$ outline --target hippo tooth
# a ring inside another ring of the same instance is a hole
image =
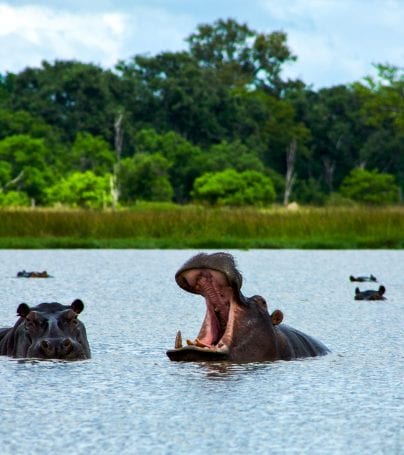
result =
[[[182,338],[181,331],[178,331],[176,335],[175,342],[175,349],[179,349],[182,348]]]
[[[208,348],[210,347],[206,344],[202,342],[197,338],[195,340],[195,345],[199,347]]]
[[[193,346],[194,344],[194,342],[189,339],[187,339],[186,342],[188,346]]]

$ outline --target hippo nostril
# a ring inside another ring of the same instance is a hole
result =
[[[63,342],[63,346],[66,347],[72,346],[70,345],[72,344],[70,339],[65,339]]]
[[[71,339],[67,338],[63,340],[62,345],[62,349],[65,351],[63,352],[68,352],[72,349],[73,345]]]
[[[51,341],[47,340],[42,340],[39,345],[39,348],[42,354],[43,355],[47,358],[48,358],[54,355],[55,350],[55,346],[53,345]]]

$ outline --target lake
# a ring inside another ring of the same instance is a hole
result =
[[[244,278],[243,291],[245,295],[261,294],[266,298],[271,311],[278,308],[284,312],[284,322],[322,341],[333,352],[326,356],[301,360],[243,364],[170,362],[164,351],[173,347],[177,329],[181,330],[184,338],[196,338],[206,309],[202,297],[186,293],[175,284],[174,275],[182,263],[198,251],[186,250],[0,250],[0,327],[15,325],[17,307],[22,301],[32,305],[55,301],[69,305],[76,297],[83,300],[85,308],[79,318],[85,323],[92,352],[91,360],[77,362],[21,361],[0,356],[1,454],[275,454],[404,454],[403,352],[404,340],[404,250],[265,250],[233,251]],[[354,301],[354,289],[375,289],[385,284],[387,301],[374,302]],[[54,278],[44,279],[16,278],[17,271],[47,271]],[[378,277],[379,283],[350,283],[349,275],[370,275]]]

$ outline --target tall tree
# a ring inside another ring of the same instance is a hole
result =
[[[386,204],[393,203],[398,201],[398,188],[393,175],[385,173],[381,173],[376,170],[370,171],[359,168],[355,168],[345,177],[340,188],[341,195],[359,202],[371,204]]]
[[[193,143],[200,144],[208,144],[219,141],[226,133],[221,120],[229,102],[228,88],[219,82],[214,71],[200,68],[197,61],[186,52],[171,53],[165,52],[153,57],[136,56],[133,61],[126,64],[121,63],[119,69],[123,77],[127,78],[132,77],[136,78],[143,83],[147,103],[142,113],[144,124],[149,121],[149,125],[160,131],[174,131]]]
[[[190,194],[195,178],[203,173],[205,158],[200,148],[187,141],[179,135],[173,132],[162,134],[158,134],[155,130],[146,129],[139,131],[135,138],[136,147],[135,152],[135,156],[140,153],[153,154],[157,153],[164,157],[169,163],[168,170],[169,179],[174,191],[174,201],[178,203],[188,202],[190,198]]]
[[[41,203],[43,199],[45,188],[51,184],[56,177],[47,163],[47,159],[51,155],[50,151],[46,146],[44,140],[32,138],[26,135],[14,135],[6,138],[0,141],[0,173],[1,180],[0,185],[3,189],[12,190],[24,191],[33,201]]]
[[[118,175],[119,190],[122,202],[129,203],[133,203],[137,201],[171,201],[174,192],[169,180],[168,172],[169,164],[168,160],[159,153],[145,154],[147,153],[137,153],[131,158],[126,158],[122,160]]]
[[[72,146],[71,155],[71,161],[72,169],[82,172],[89,170],[93,171],[97,175],[102,175],[108,173],[112,173],[116,158],[108,143],[101,137],[97,137],[85,132],[79,132],[76,136],[75,140]]]
[[[317,181],[325,192],[329,193],[335,190],[349,171],[358,163],[359,156],[358,152],[361,145],[368,135],[369,128],[361,121],[359,113],[361,104],[358,95],[348,87],[342,86],[336,86],[331,88],[322,89],[317,92],[309,90],[302,90],[288,95],[294,107],[297,119],[310,131],[310,137],[307,145],[312,152],[308,159],[301,160],[297,163],[299,176],[305,179],[313,179]]]
[[[377,77],[365,77],[363,81],[352,85],[362,104],[360,111],[362,121],[370,128],[370,133],[360,149],[360,165],[369,169],[376,168],[384,172],[395,174],[402,189],[404,188],[404,70],[395,66],[376,64]]]
[[[86,131],[94,135],[100,135],[113,144],[113,128],[115,101],[111,95],[111,86],[117,76],[94,65],[70,61],[57,61],[53,64],[43,61],[41,68],[28,68],[14,77],[12,93],[5,105],[14,110],[26,110],[36,117],[40,117],[48,124],[58,128],[66,141],[72,142],[79,131]]]
[[[208,24],[198,25],[196,33],[191,34],[186,40],[189,44],[191,53],[202,66],[215,69],[229,86],[252,86],[266,90],[278,96],[288,84],[283,81],[281,77],[282,66],[288,62],[297,60],[287,45],[287,34],[281,31],[276,31],[269,34],[259,33],[251,29],[245,24],[240,24],[233,19],[223,20],[219,19],[212,25]]]
[[[195,200],[209,203],[215,205],[243,206],[248,205],[264,206],[273,202],[275,198],[275,190],[272,182],[270,178],[259,172],[255,171],[248,171],[238,172],[233,169],[227,169],[220,172],[206,173],[195,180],[194,187],[192,194]]]

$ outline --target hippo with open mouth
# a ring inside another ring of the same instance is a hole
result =
[[[284,315],[279,309],[269,314],[265,299],[257,295],[247,298],[241,293],[242,277],[236,266],[233,256],[227,253],[221,252],[210,254],[200,253],[189,260],[177,271],[175,278],[178,285],[186,291],[202,295],[206,301],[206,314],[198,336],[194,341],[188,340],[186,346],[182,345],[181,332],[177,333],[175,348],[167,351],[167,356],[174,361],[213,361],[224,360],[236,362],[248,362],[285,360],[324,355],[330,352],[325,345],[311,337],[293,328],[281,323]]]

